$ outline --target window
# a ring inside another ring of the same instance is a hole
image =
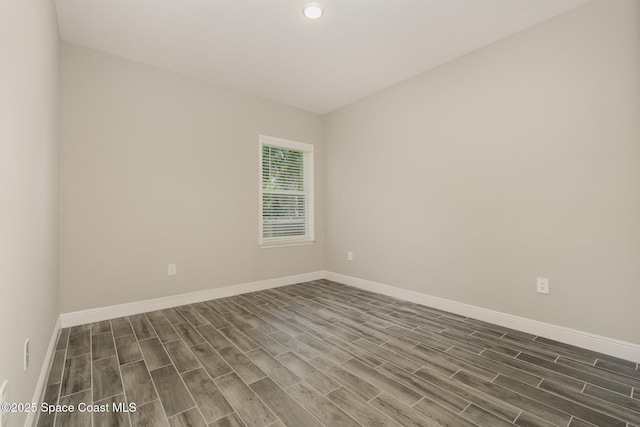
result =
[[[276,246],[313,243],[314,235],[313,212],[313,145],[260,135],[260,229],[259,242],[261,246]]]

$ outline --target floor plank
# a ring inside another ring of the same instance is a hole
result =
[[[199,368],[188,372],[182,375],[182,377],[189,391],[195,400],[206,422],[209,423],[232,413],[233,409],[229,404],[218,388],[203,369]]]
[[[121,365],[131,363],[143,359],[138,342],[133,334],[128,335],[115,337],[115,341],[118,358]]]
[[[183,373],[200,367],[200,363],[187,346],[182,340],[177,340],[165,344],[164,346],[178,372]]]
[[[293,426],[320,427],[323,425],[292,398],[270,378],[266,378],[256,382],[251,385],[252,389],[283,422],[286,425]]]
[[[56,414],[56,418],[55,425],[62,427],[85,427],[91,425],[91,413],[74,410],[75,411],[62,411]],[[60,399],[59,404],[65,406],[70,406],[77,408],[79,404],[84,403],[92,404],[91,390],[86,390],[81,392],[64,397]]]
[[[132,328],[138,340],[142,340],[154,337],[158,336],[157,335],[151,325],[147,318],[144,314],[139,314],[137,315],[129,316],[129,320]]]
[[[99,407],[106,407],[106,411],[99,411],[93,412],[93,427],[130,427],[130,421],[128,413],[123,411],[118,411],[114,409],[114,404],[118,407],[117,405],[125,405],[121,407],[126,407],[126,401],[123,394],[120,394],[94,403]]]
[[[60,394],[62,396],[70,395],[90,388],[92,380],[91,363],[91,357],[89,353],[83,355],[74,357],[66,360],[65,363]]]
[[[171,360],[166,352],[164,347],[156,336],[155,338],[145,339],[138,342],[145,361],[149,369],[152,370],[171,364]]]
[[[229,374],[215,379],[215,383],[224,395],[227,400],[246,423],[251,426],[266,426],[276,421],[276,417],[273,414],[248,386],[234,373]]]
[[[299,383],[291,386],[286,390],[294,399],[325,425],[340,427],[358,427],[359,424],[336,406],[329,400],[316,391],[311,387],[303,383]]]
[[[167,419],[159,400],[155,400],[155,401],[148,403],[137,408],[135,412],[131,413],[131,422],[133,426],[139,426],[170,427]]]
[[[116,355],[115,356],[94,361],[92,365],[93,393],[93,398],[96,400],[101,400],[123,393],[123,388],[119,365]]]
[[[265,377],[265,373],[234,346],[230,346],[223,349],[219,350],[219,354],[224,358],[227,363],[240,377],[245,383],[250,384]]]
[[[156,389],[165,411],[167,418],[185,411],[196,406],[174,366],[170,365],[154,370],[150,371],[151,376]]]
[[[207,425],[200,414],[199,410],[197,408],[193,408],[189,410],[176,415],[168,419],[169,423],[171,427],[207,427]]]
[[[202,366],[213,379],[232,372],[231,368],[217,352],[207,343],[203,343],[190,348]]]
[[[144,362],[142,360],[121,366],[121,370],[123,385],[128,402],[134,403],[138,406],[143,405],[159,398],[158,397],[149,372]]]

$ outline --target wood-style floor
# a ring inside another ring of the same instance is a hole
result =
[[[302,427],[325,426],[572,426],[640,426],[640,375],[639,364],[332,282],[321,280],[142,314],[62,330],[46,387],[44,401],[50,404],[81,404],[108,405],[109,412],[40,414],[38,426],[283,426]],[[113,412],[113,404],[136,403],[136,412]]]

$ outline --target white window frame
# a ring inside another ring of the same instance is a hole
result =
[[[259,247],[264,248],[313,244],[315,242],[314,237],[314,146],[310,144],[268,136],[260,135],[259,142]],[[304,185],[306,222],[305,235],[299,236],[276,237],[264,238],[263,205],[263,172],[262,168],[263,160],[263,146],[268,146],[298,151],[303,152],[304,170]]]

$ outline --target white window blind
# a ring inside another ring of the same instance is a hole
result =
[[[260,136],[260,244],[265,246],[307,243],[313,242],[313,149],[312,145],[270,137]]]

